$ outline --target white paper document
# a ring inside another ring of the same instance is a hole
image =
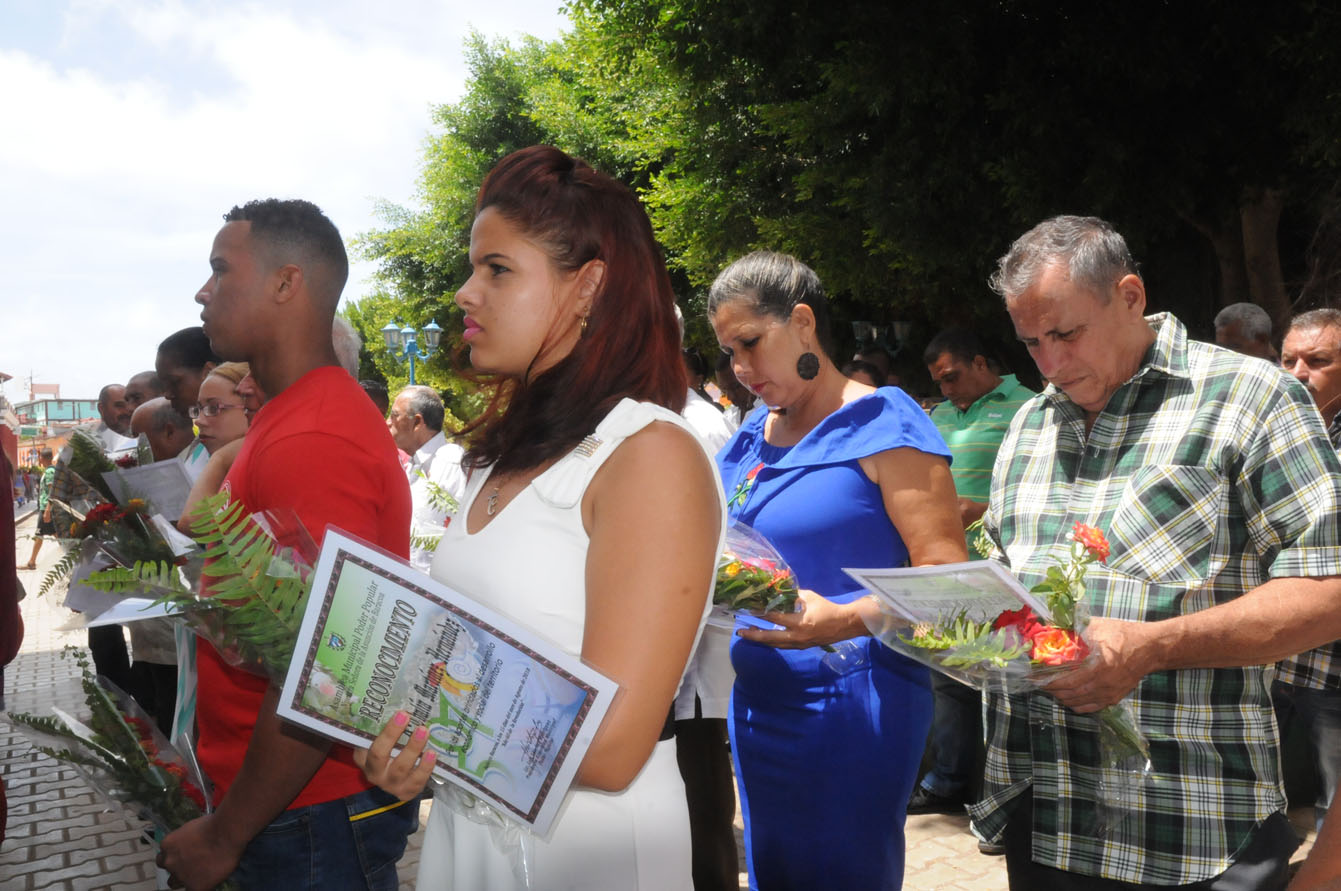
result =
[[[173,521],[179,519],[185,506],[192,484],[184,464],[177,458],[129,468],[117,468],[101,474],[120,504],[123,508],[130,499],[137,498],[144,500],[152,510]]]
[[[399,708],[411,713],[411,725],[429,727],[429,743],[438,753],[435,775],[475,795],[538,835],[546,836],[618,686],[547,639],[439,583],[397,559],[332,528],[328,528],[313,578],[313,588],[278,707],[282,717],[352,746],[367,747]]]
[[[1016,610],[1027,603],[1038,616],[1047,618],[1048,612],[1042,600],[1022,586],[1008,570],[990,559],[932,566],[876,569],[844,569],[846,573],[898,613],[913,622],[933,622],[961,612],[974,621],[992,621],[1003,611]]]

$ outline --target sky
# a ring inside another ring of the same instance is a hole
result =
[[[464,89],[463,44],[470,30],[514,41],[524,33],[551,40],[565,27],[558,0],[270,0],[265,3],[170,0],[0,0],[0,268],[0,370],[14,377],[3,388],[11,403],[28,399],[27,380],[60,384],[62,398],[93,398],[101,387],[152,367],[157,344],[171,332],[200,322],[193,296],[207,278],[209,247],[229,207],[257,197],[304,197],[321,206],[347,239],[378,226],[377,201],[414,206],[424,141],[432,129],[432,107],[459,99]],[[372,265],[355,261],[344,300],[372,292]]]

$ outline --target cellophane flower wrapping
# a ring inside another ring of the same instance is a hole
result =
[[[1097,529],[1078,525],[1071,535],[1070,560],[1048,570],[1047,579],[1030,592],[1044,597],[1051,614],[1039,617],[1028,605],[994,615],[973,615],[960,611],[939,616],[936,621],[913,624],[882,602],[880,612],[865,622],[871,634],[887,646],[966,685],[988,693],[1017,694],[1046,689],[1048,683],[1081,664],[1090,654],[1085,632],[1091,617],[1084,599],[1084,568],[1107,557],[1109,546]],[[1099,804],[1101,833],[1132,813],[1141,787],[1151,773],[1149,744],[1138,724],[1130,695],[1121,702],[1080,719],[1094,719],[1103,771]]]
[[[191,516],[194,537],[201,550],[182,563],[138,563],[133,568],[115,567],[89,575],[87,585],[126,596],[153,597],[158,604],[163,604],[195,634],[210,643],[227,663],[266,678],[280,686],[288,669],[310,590],[310,574],[319,552],[311,536],[292,511],[272,511],[248,515],[238,502],[230,503],[224,493],[204,500]]]
[[[736,522],[726,532],[724,549],[718,560],[713,595],[713,616],[716,624],[731,626],[738,615],[759,617],[768,612],[795,612],[799,609],[797,583],[791,568],[767,539],[747,524]]]
[[[85,700],[84,714],[73,716],[53,707],[51,716],[9,713],[14,725],[31,740],[37,750],[74,767],[98,794],[116,806],[124,806],[133,816],[148,819],[165,834],[211,811],[209,789],[188,743],[179,738],[176,746],[170,744],[147,714],[130,697],[105,678],[94,676],[82,651],[66,648],[80,662]]]
[[[59,587],[82,568],[108,562],[127,568],[146,562],[173,561],[177,558],[173,549],[155,526],[152,518],[153,506],[141,498],[128,498],[120,505],[107,489],[98,465],[88,466],[99,459],[108,467],[114,466],[95,441],[82,432],[72,438],[72,442],[81,444],[75,451],[78,467],[88,467],[101,487],[89,483],[72,464],[58,468],[51,497],[56,535],[68,549],[44,578],[39,590],[39,596]]]

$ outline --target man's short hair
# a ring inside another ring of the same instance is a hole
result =
[[[315,204],[301,199],[285,200],[271,198],[250,201],[243,205],[233,207],[224,217],[225,222],[249,222],[251,238],[266,250],[276,266],[294,263],[303,269],[305,279],[313,295],[326,303],[333,314],[348,276],[348,260],[343,241],[336,227]]]
[[[431,388],[424,386],[412,386],[404,388],[399,395],[406,397],[408,410],[411,416],[420,414],[428,427],[436,432],[441,432],[444,419],[444,406],[439,394]]]
[[[1214,318],[1214,327],[1218,330],[1237,323],[1242,335],[1249,340],[1269,341],[1272,331],[1272,322],[1269,314],[1259,305],[1248,302],[1238,302],[1222,308]]]
[[[108,398],[107,394],[113,387],[122,387],[123,385],[116,383],[112,383],[103,386],[98,393],[98,406],[100,410]]]
[[[370,379],[359,380],[359,385],[374,403],[385,413],[390,401],[386,383]]]
[[[1341,310],[1333,308],[1321,308],[1308,311],[1295,316],[1291,319],[1287,328],[1287,333],[1299,330],[1307,330],[1328,327],[1333,327],[1341,331]]]
[[[333,319],[333,345],[335,353],[340,364],[351,376],[357,379],[359,367],[359,358],[362,341],[357,331],[349,320],[338,314]]]
[[[143,371],[131,376],[128,380],[126,386],[128,387],[135,381],[142,378],[145,387],[156,396],[161,396],[165,391],[165,387],[155,371],[150,370],[148,371]]]
[[[923,360],[925,365],[932,366],[942,354],[948,354],[965,364],[972,364],[974,358],[981,355],[987,358],[981,342],[974,333],[966,329],[953,327],[945,329],[932,338],[924,351]]]
[[[169,366],[176,366],[195,371],[203,369],[206,364],[220,364],[223,360],[213,352],[208,338],[200,325],[179,330],[163,340],[158,347],[158,353],[163,356]]]
[[[1138,271],[1124,238],[1108,223],[1096,217],[1061,215],[1041,222],[1017,239],[999,260],[997,269],[989,279],[989,286],[1005,300],[1011,300],[1028,290],[1047,267],[1065,264],[1070,281],[1091,291],[1105,304],[1110,300],[1112,286],[1124,276]]]
[[[54,451],[49,447],[43,447],[39,453],[39,458],[50,460],[54,458]]]

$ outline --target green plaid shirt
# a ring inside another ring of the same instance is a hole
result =
[[[1301,687],[1320,690],[1341,691],[1341,640],[1290,658],[1279,663],[1277,679],[1282,682]],[[1327,431],[1333,447],[1341,448],[1341,427],[1339,414]]]
[[[1082,411],[1052,385],[1016,414],[995,465],[986,525],[1002,562],[1030,587],[1067,553],[1066,534],[1077,521],[1104,529],[1113,548],[1107,562],[1089,568],[1086,599],[1093,615],[1148,622],[1188,614],[1233,600],[1272,577],[1333,576],[1341,565],[1341,467],[1306,390],[1278,368],[1187,338],[1185,327],[1168,313],[1148,318],[1158,335],[1135,376],[1115,392],[1087,435]],[[990,697],[984,800],[971,808],[978,830],[990,839],[1000,837],[1012,799],[1033,787],[1033,860],[1056,868],[1133,883],[1167,885],[1197,882],[1219,875],[1256,824],[1286,805],[1279,774],[1277,734],[1269,693],[1273,666],[1157,672],[1144,678],[1131,696],[1140,725],[1151,745],[1153,772],[1141,789],[1133,812],[1101,837],[1094,829],[1102,778],[1096,718],[1071,712],[1045,693]]]

